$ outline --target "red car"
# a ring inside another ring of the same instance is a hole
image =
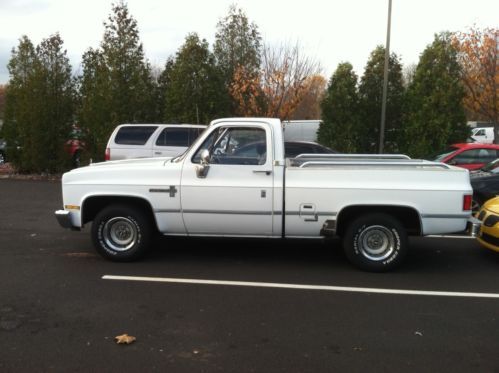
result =
[[[71,138],[65,142],[65,149],[66,153],[68,153],[71,158],[72,165],[75,169],[81,166],[81,159],[82,153],[85,149],[85,143],[81,139],[83,135],[81,129],[77,125],[73,125],[71,133]]]
[[[499,145],[493,144],[471,143],[452,144],[448,149],[433,157],[432,160],[457,166],[471,170],[475,170],[479,169],[488,163],[498,158],[499,158]]]

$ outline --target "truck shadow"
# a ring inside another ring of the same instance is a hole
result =
[[[344,256],[340,239],[334,239],[324,240],[320,239],[310,240],[303,239],[293,240],[241,238],[192,238],[170,237],[157,237],[154,241],[151,250],[145,260],[186,260],[194,258],[205,261],[244,261],[273,262],[278,261],[307,263],[342,262],[348,265]]]

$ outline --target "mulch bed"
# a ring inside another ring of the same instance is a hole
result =
[[[6,179],[29,180],[52,180],[56,181],[61,179],[61,175],[55,174],[44,174],[46,173],[38,174],[23,174],[19,173],[12,167],[10,163],[6,163],[1,165],[0,166],[0,179]]]

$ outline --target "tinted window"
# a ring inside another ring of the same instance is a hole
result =
[[[290,158],[296,157],[301,154],[326,154],[335,153],[334,151],[326,147],[324,147],[318,144],[301,143],[289,142],[285,142],[285,157]]]
[[[156,142],[156,145],[161,146],[169,146],[186,147],[190,146],[203,130],[203,128],[165,128],[160,134]]]
[[[285,157],[293,158],[300,154],[309,153],[309,152],[304,149],[303,145],[299,144],[291,143],[285,143]]]
[[[126,126],[120,128],[115,138],[115,143],[123,145],[144,145],[157,128],[157,126]]]
[[[434,160],[433,161],[439,162],[457,150],[459,148],[451,147],[435,155],[433,155],[427,158]]]
[[[496,150],[492,149],[471,149],[473,150],[468,150],[461,153],[454,157],[453,161],[458,164],[466,164],[485,163],[489,163],[497,158],[497,154]]]

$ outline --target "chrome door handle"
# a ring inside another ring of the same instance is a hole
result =
[[[269,175],[273,172],[270,170],[253,170],[253,173],[266,173],[264,174]]]
[[[157,151],[156,150],[155,155],[162,155],[162,152]]]

